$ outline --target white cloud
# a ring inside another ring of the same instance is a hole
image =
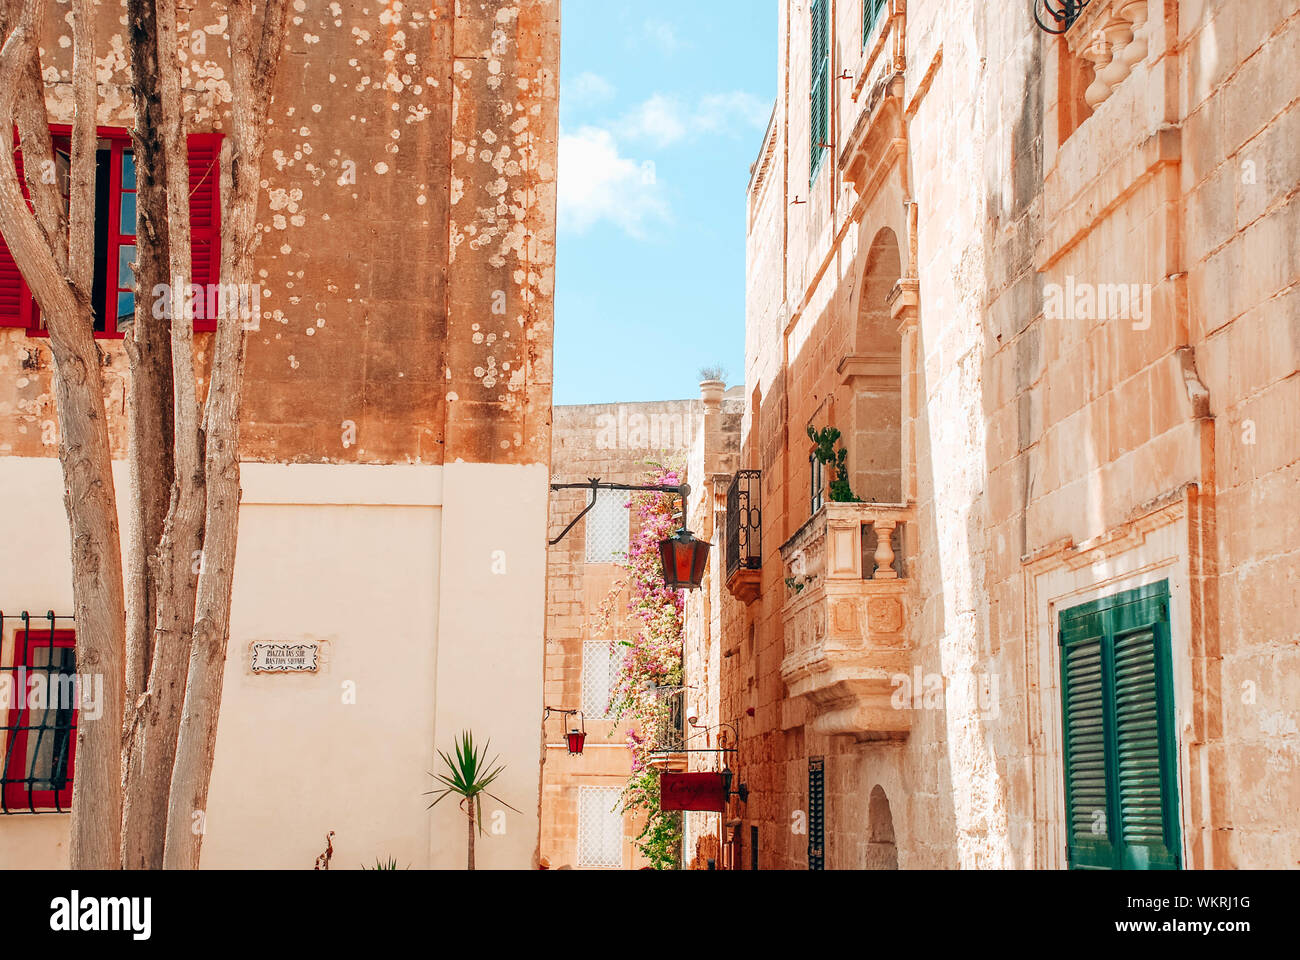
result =
[[[771,116],[772,104],[744,91],[734,91],[707,95],[701,99],[696,115],[696,125],[705,130],[716,130],[737,126],[765,129]]]
[[[704,133],[721,134],[741,129],[765,128],[771,114],[771,105],[744,90],[704,95],[693,108],[683,103],[680,99],[657,93],[624,115],[616,126],[620,134],[631,139],[650,141],[660,148],[672,145],[688,137]]]
[[[568,101],[586,105],[603,103],[612,99],[616,92],[614,87],[608,80],[596,73],[587,71],[580,74],[572,80],[563,94]]]
[[[666,54],[670,54],[679,48],[681,44],[671,23],[651,18],[645,20],[643,24],[643,33],[646,38],[657,46]]]
[[[670,214],[652,161],[639,161],[621,155],[613,135],[607,130],[595,127],[583,127],[573,134],[561,133],[559,149],[558,217],[560,229],[583,233],[602,220],[612,222],[633,237],[642,238],[650,221],[668,221]]]
[[[631,138],[651,141],[662,147],[672,145],[687,135],[689,119],[682,105],[676,100],[661,94],[655,94],[625,115],[619,123],[619,132]]]

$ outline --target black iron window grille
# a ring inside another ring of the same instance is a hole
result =
[[[657,719],[654,725],[651,753],[676,753],[685,750],[685,702],[686,688],[669,686],[652,688],[656,706]]]
[[[726,530],[726,566],[728,579],[740,570],[761,570],[761,470],[739,470],[729,486],[727,497]]]
[[[824,766],[825,762],[823,757],[814,757],[809,759],[808,774],[808,869],[820,871],[825,869],[824,824],[825,800],[824,795]]]
[[[71,806],[79,692],[75,661],[75,636],[70,615],[55,615],[52,610],[42,617],[32,617],[26,610],[16,618],[0,614],[0,655],[8,651],[9,657],[0,661],[0,808],[1,814],[66,813]],[[6,624],[19,621],[6,647]]]

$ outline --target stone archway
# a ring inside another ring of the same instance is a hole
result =
[[[894,231],[883,227],[876,235],[868,249],[858,307],[852,355],[846,359],[842,372],[852,392],[853,429],[850,450],[850,464],[854,493],[865,502],[898,503],[903,501],[902,415],[902,339],[891,313],[890,298],[902,274],[900,247]]]
[[[865,870],[898,870],[898,862],[891,808],[886,793],[880,785],[876,785],[870,793],[868,815],[868,841],[866,855]]]

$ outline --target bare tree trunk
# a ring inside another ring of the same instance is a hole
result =
[[[158,0],[152,25],[156,38],[155,87],[164,162],[161,172],[165,178],[170,304],[170,342],[173,407],[169,418],[174,430],[174,477],[170,492],[170,504],[151,569],[156,610],[146,686],[134,702],[125,723],[129,738],[126,751],[123,865],[134,868],[162,867],[170,780],[176,749],[194,621],[197,574],[202,554],[205,486],[202,465],[203,438],[198,423],[198,403],[193,357],[193,320],[187,309],[191,267],[187,131],[182,100],[175,0]]]
[[[167,800],[182,693],[175,690],[171,711],[158,709],[158,701],[143,701],[152,669],[154,632],[160,615],[157,579],[154,575],[174,477],[173,383],[169,321],[153,316],[153,290],[170,283],[169,238],[166,187],[167,157],[163,146],[157,34],[153,4],[147,0],[127,0],[127,17],[135,122],[133,135],[137,184],[136,308],[134,325],[125,340],[131,370],[128,449],[131,489],[126,622],[127,671],[123,763],[124,794],[122,864],[125,868],[154,869],[162,867]],[[163,750],[148,750],[150,733]]]
[[[468,847],[468,856],[467,869],[471,871],[475,870],[475,828],[474,801],[471,797],[466,807],[467,815]]]
[[[103,677],[103,712],[101,720],[81,719],[77,733],[78,764],[73,789],[71,859],[73,868],[112,868],[118,865],[121,818],[120,739],[125,628],[120,544],[99,350],[93,339],[93,311],[89,297],[66,282],[59,261],[59,246],[94,246],[91,236],[52,237],[28,211],[11,151],[0,149],[0,227],[14,259],[40,305],[47,322],[56,374],[54,384],[60,429],[59,452],[65,483],[65,504],[71,525],[74,610],[77,625],[76,660],[78,673]],[[11,129],[19,86],[30,81],[29,65],[36,52],[46,0],[25,0],[0,54],[0,130]],[[85,117],[77,117],[74,153],[80,163],[93,162],[94,150],[84,147]],[[56,187],[31,176],[34,205],[40,210]],[[74,90],[77,113],[94,108],[95,90]],[[52,154],[25,153],[25,166],[53,159]],[[88,218],[78,209],[71,220],[83,227]],[[84,183],[85,168],[73,172],[73,183]],[[83,86],[89,73],[83,68],[76,76]]]
[[[239,414],[243,382],[245,341],[244,319],[228,310],[219,320],[205,415],[207,497],[204,560],[199,574],[197,608],[181,726],[171,785],[164,861],[167,867],[198,868],[202,839],[201,824],[207,804],[228,637],[240,497]],[[254,283],[253,254],[260,236],[256,222],[267,114],[285,36],[287,0],[268,0],[255,53],[250,0],[236,0],[228,6],[232,67],[232,104],[234,139],[230,163],[222,165],[230,171],[228,228],[223,240],[222,282],[246,290]]]

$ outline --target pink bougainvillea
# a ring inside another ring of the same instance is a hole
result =
[[[636,628],[627,639],[617,640],[624,652],[619,673],[611,687],[610,706],[615,722],[628,722],[625,739],[632,754],[632,778],[624,795],[625,809],[643,809],[648,819],[637,844],[656,868],[675,867],[681,818],[658,810],[658,773],[647,764],[654,745],[651,734],[665,717],[667,700],[659,696],[659,688],[680,686],[683,681],[683,599],[677,591],[666,588],[657,544],[675,533],[680,525],[677,494],[648,491],[632,493],[628,505],[638,522],[624,565],[625,574],[602,603],[594,628],[598,634],[618,637],[614,626],[628,613]],[[651,463],[654,469],[646,484],[665,487],[677,487],[683,480],[680,472]]]

